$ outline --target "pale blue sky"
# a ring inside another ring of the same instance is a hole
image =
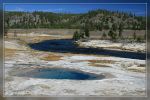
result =
[[[129,12],[135,13],[135,15],[141,16],[145,16],[146,11],[145,11],[146,9],[145,4],[5,4],[4,8],[6,12],[7,11],[30,11],[28,12],[37,11],[54,12],[58,13],[62,12],[69,13],[84,13],[90,11],[88,10],[103,9],[114,11],[118,11]]]

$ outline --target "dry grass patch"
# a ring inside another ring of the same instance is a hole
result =
[[[37,42],[45,40],[54,39],[54,37],[50,36],[38,36],[33,39],[39,41]]]
[[[27,43],[35,43],[40,42],[46,40],[54,39],[58,39],[58,37],[48,36],[17,36],[16,39],[19,39]],[[11,38],[10,36],[9,38]],[[8,39],[7,37],[6,39]]]
[[[146,72],[146,64],[138,64],[140,65],[136,65],[129,67],[127,67],[127,70],[135,72],[142,72],[142,73]]]
[[[52,61],[56,61],[61,60],[61,58],[62,56],[51,54],[50,54],[46,56],[41,58],[41,60]]]
[[[16,49],[11,49],[5,48],[4,51],[4,56],[7,57],[13,57],[15,55]]]
[[[5,99],[2,95],[1,93],[0,95],[0,100],[5,100]]]
[[[31,37],[27,36],[29,37],[22,36],[24,37],[19,38],[27,42],[28,43],[35,43],[40,42],[46,40],[55,39],[55,37],[49,36],[41,36]]]
[[[145,67],[128,67],[127,70],[135,72],[142,72],[142,73],[146,72],[146,71]]]
[[[139,67],[146,67],[146,64],[140,64]]]

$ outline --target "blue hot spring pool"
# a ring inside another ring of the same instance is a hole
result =
[[[35,69],[26,71],[20,72],[22,73],[18,73],[14,76],[25,77],[35,78],[46,79],[63,79],[78,80],[95,80],[104,79],[105,77],[104,75],[89,73],[90,72],[85,72],[77,70],[72,69],[60,68],[37,68]]]

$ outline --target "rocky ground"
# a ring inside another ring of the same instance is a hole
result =
[[[49,52],[34,50],[28,47],[27,43],[34,42],[36,43],[45,39],[60,38],[64,38],[64,36],[58,35],[39,35],[33,36],[31,33],[31,36],[18,36],[19,39],[16,39],[7,37],[5,40],[5,95],[8,96],[49,96],[54,95],[52,96],[61,95],[78,95],[76,96],[85,95],[110,96],[146,96],[146,61],[144,60],[133,59],[116,57],[111,56],[97,55],[92,55],[80,54]],[[64,68],[70,68],[80,70],[87,72],[98,74],[102,74],[106,76],[106,78],[99,80],[75,80],[45,79],[41,79],[26,77],[22,77],[12,76],[11,74],[18,71],[23,73],[26,69],[47,68],[55,68],[53,67]],[[94,40],[87,43],[82,43],[82,45],[87,46],[92,46],[95,42],[94,46],[99,47],[96,43],[104,44],[100,46],[108,46],[106,41],[94,41]],[[141,46],[140,49],[145,50],[144,48],[145,44],[140,44],[137,46]],[[138,47],[130,45],[128,47],[137,49]],[[120,47],[121,44],[113,44]],[[127,47],[127,45],[124,46]]]
[[[121,42],[123,43],[119,42],[121,43],[117,42],[113,42],[109,40],[88,40],[90,41],[84,42],[78,41],[77,44],[82,47],[85,47],[89,48],[87,47],[100,48],[111,49],[115,50],[113,49],[118,50],[128,51],[139,52],[146,52],[146,43],[139,43],[135,42],[131,43],[125,42],[127,43],[123,42],[125,43]]]

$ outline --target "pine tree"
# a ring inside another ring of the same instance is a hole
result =
[[[79,38],[84,38],[85,37],[85,33],[83,29],[80,29]]]
[[[108,35],[111,39],[115,41],[117,36],[116,32],[115,34],[113,30],[110,30],[108,34]]]
[[[108,36],[111,37],[112,37],[113,31],[111,29],[108,33]]]
[[[90,36],[89,29],[87,28],[86,27],[84,33],[85,31],[85,36],[89,38]]]
[[[142,42],[141,37],[137,37],[136,41],[139,42],[141,42],[141,40]]]
[[[75,40],[75,41],[79,39],[80,38],[79,35],[78,31],[75,31],[73,36],[73,40]]]
[[[10,19],[6,17],[9,17],[7,16],[6,15],[4,26],[4,36],[7,36],[8,34],[8,30],[10,26],[10,22],[9,24]]]
[[[112,25],[112,30],[115,31],[117,31],[117,25],[115,24]]]
[[[122,37],[123,27],[123,23],[120,23],[119,26],[119,37]]]

